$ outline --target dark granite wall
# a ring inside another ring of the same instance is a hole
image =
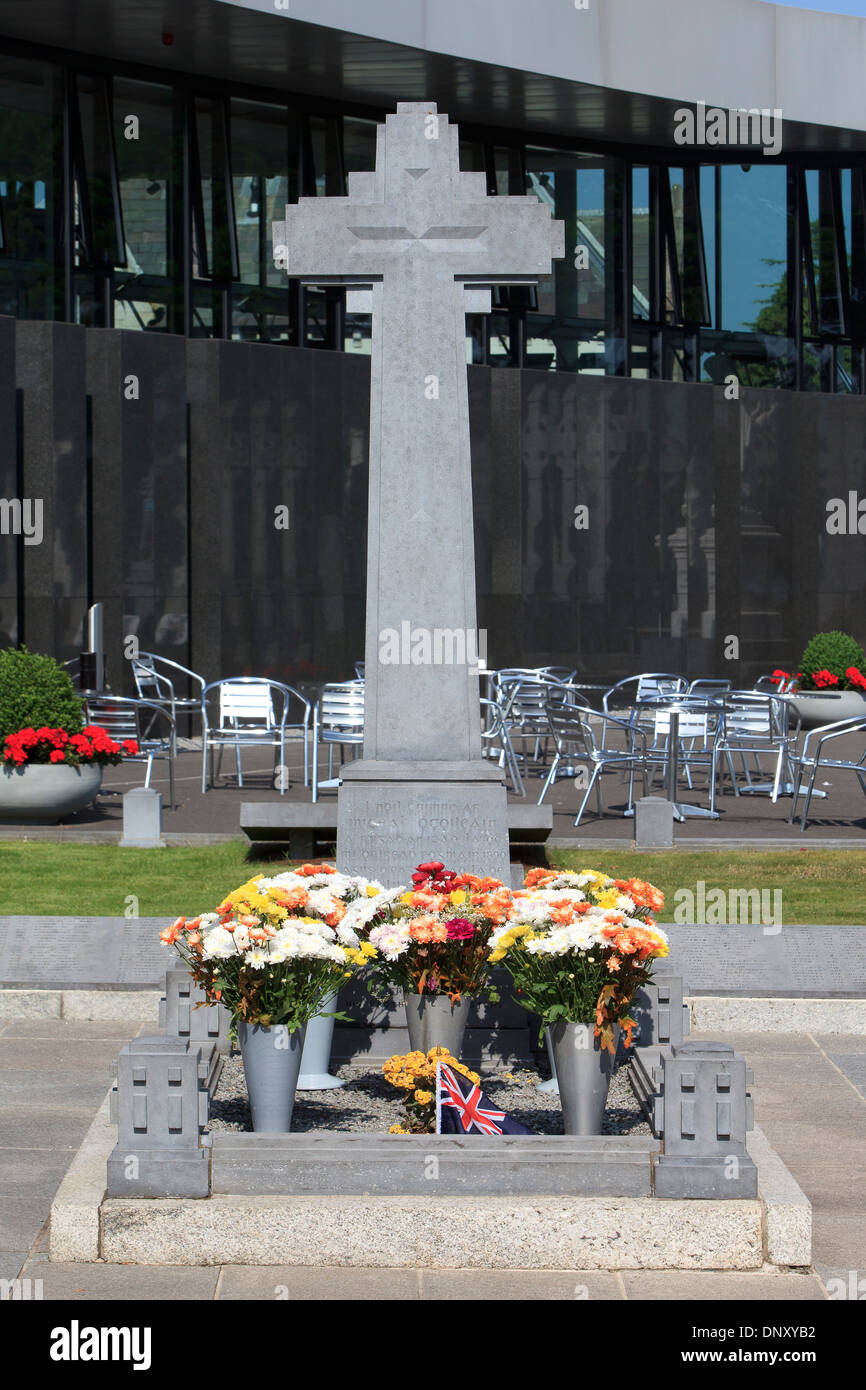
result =
[[[213,678],[235,674],[271,675],[300,685],[349,676],[363,651],[368,366],[364,359],[335,353],[0,319],[0,497],[43,498],[46,532],[41,546],[24,546],[21,537],[0,535],[0,645],[19,640],[66,660],[79,650],[87,600],[104,601],[110,679],[115,688],[128,686],[121,650],[126,635]],[[476,521],[479,625],[487,629],[490,664],[573,663],[586,678],[612,679],[640,669],[730,674],[738,682],[794,661],[813,630],[840,625],[866,641],[864,536],[826,533],[827,499],[866,494],[866,402],[861,398],[747,389],[733,402],[717,387],[475,367],[469,369]],[[277,507],[288,508],[289,530],[274,526]],[[730,637],[738,639],[740,661],[725,658]],[[588,508],[587,527],[575,529],[576,507]],[[411,535],[395,535],[394,544],[411,548]]]

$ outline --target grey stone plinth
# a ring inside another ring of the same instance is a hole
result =
[[[655,1131],[664,1135],[664,1154],[655,1162],[654,1195],[666,1198],[738,1199],[757,1195],[757,1170],[746,1148],[746,1131],[753,1127],[752,1103],[746,1087],[752,1078],[743,1058],[724,1042],[686,1042],[661,1050],[661,1087],[655,1099]]]
[[[763,1261],[762,1204],[758,1201],[660,1202],[652,1198],[546,1197],[468,1197],[443,1200],[435,1195],[399,1198],[394,1196],[294,1197],[225,1195],[201,1201],[153,1201],[105,1200],[101,1207],[102,1257],[108,1263],[294,1265],[503,1269],[759,1269]]]
[[[170,967],[166,972],[165,994],[160,1003],[160,1027],[167,1036],[216,1045],[220,1054],[227,1055],[230,1050],[229,1032],[230,1014],[221,1004],[207,1005],[204,989],[197,984],[185,966],[180,964]]]
[[[684,989],[682,977],[671,974],[657,974],[652,982],[636,992],[631,1012],[639,1025],[635,1035],[635,1042],[638,1047],[653,1046],[669,1046],[682,1042],[689,1029],[689,1018],[688,1007],[684,1001]]]
[[[655,1141],[637,1137],[600,1136],[589,1140],[561,1136],[504,1136],[492,1141],[478,1135],[379,1136],[372,1134],[261,1135],[216,1133],[213,1138],[213,1194],[354,1195],[544,1195],[649,1196],[651,1191],[651,1156],[659,1147]]]
[[[367,875],[387,883],[411,883],[411,874],[419,862],[437,859],[471,873],[494,876],[507,884],[510,880],[506,791],[499,771],[480,761],[457,764],[378,763],[362,760],[344,769],[338,804],[337,866],[342,872]]]
[[[154,789],[141,787],[133,789],[123,795],[123,836],[120,841],[120,846],[141,848],[164,847],[165,842],[162,838],[162,795]]]
[[[208,1195],[210,1178],[209,1148],[201,1146],[201,1135],[208,1122],[209,1089],[220,1064],[216,1048],[177,1038],[139,1037],[123,1047],[116,1062],[117,1086],[111,1097],[111,1117],[118,1125],[118,1141],[107,1162],[108,1193],[126,1196],[179,1196],[202,1197]]]
[[[664,798],[650,796],[639,799],[635,805],[635,842],[638,849],[673,847],[673,804]]]

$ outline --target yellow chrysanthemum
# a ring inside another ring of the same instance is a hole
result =
[[[399,1124],[390,1125],[388,1132],[390,1134],[405,1134],[410,1133]]]
[[[414,1093],[414,1100],[420,1105],[426,1105],[433,1101],[433,1095],[430,1091],[418,1089]]]

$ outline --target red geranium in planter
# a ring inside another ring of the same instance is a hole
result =
[[[114,765],[120,763],[124,756],[134,756],[140,751],[135,740],[128,740],[118,743],[111,739],[106,730],[96,725],[88,725],[79,733],[69,734],[61,728],[42,727],[38,729],[29,727],[6,736],[4,743],[4,761],[16,767],[34,764],[66,764],[74,766],[82,764]]]

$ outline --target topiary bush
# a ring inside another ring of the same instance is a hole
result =
[[[801,690],[833,689],[837,690],[866,689],[866,655],[861,645],[850,635],[837,630],[817,634],[807,645],[799,665],[798,685]]]
[[[38,729],[44,727],[64,730],[70,735],[80,733],[83,727],[82,713],[83,701],[75,694],[70,675],[51,657],[32,653],[23,647],[0,650],[0,745],[7,736],[26,728]]]

